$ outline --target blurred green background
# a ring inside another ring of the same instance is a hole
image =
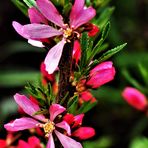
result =
[[[113,60],[117,71],[115,80],[93,92],[94,96],[98,99],[98,105],[92,110],[86,114],[84,124],[85,125],[93,126],[96,130],[97,134],[91,141],[84,142],[84,147],[89,148],[148,148],[148,118],[142,113],[133,108],[126,103],[121,96],[122,90],[127,86],[132,86],[137,88],[148,96],[148,0],[142,0],[95,0],[98,11],[98,17],[103,11],[108,10],[110,15],[113,11],[110,21],[111,21],[111,30],[106,41],[110,49],[122,43],[127,42],[128,44],[124,50],[114,56],[111,60]],[[0,137],[5,137],[5,131],[3,128],[3,123],[7,122],[12,117],[14,117],[17,110],[17,106],[13,100],[13,96],[15,93],[23,90],[25,85],[28,81],[32,82],[36,82],[40,77],[39,71],[40,65],[46,54],[40,49],[27,44],[26,40],[19,36],[12,27],[12,21],[15,20],[24,24],[28,23],[29,19],[22,14],[13,4],[10,0],[0,1],[0,76],[0,107],[1,111],[0,122]],[[103,16],[104,21],[107,16]],[[88,4],[91,1],[87,0]]]

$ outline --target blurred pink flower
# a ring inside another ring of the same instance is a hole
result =
[[[86,83],[86,85],[87,85],[93,88],[97,88],[110,81],[114,79],[115,73],[115,67],[114,69],[113,64],[111,61],[107,61],[105,62],[104,62],[98,65],[90,71],[89,78]]]
[[[37,137],[33,136],[28,138],[28,142],[26,142],[23,140],[19,140],[18,143],[17,148],[43,148],[43,146],[42,146],[40,141]]]
[[[47,148],[55,148],[55,146],[52,134],[54,132],[63,146],[63,147],[68,148],[76,147],[78,148],[82,148],[81,144],[78,142],[69,137],[67,137],[71,135],[71,131],[70,127],[66,121],[63,121],[59,123],[54,123],[54,119],[60,114],[64,112],[66,109],[60,105],[58,104],[52,104],[49,109],[49,112],[50,116],[49,120],[44,117],[46,116],[40,115],[35,115],[33,114],[40,110],[40,107],[36,104],[30,100],[25,96],[24,95],[16,94],[14,97],[15,100],[18,105],[23,109],[25,113],[31,116],[33,118],[27,117],[23,117],[19,119],[17,119],[10,123],[5,124],[4,126],[7,130],[12,131],[18,131],[27,129],[40,127],[44,129],[45,135],[48,139]],[[68,136],[64,135],[66,134],[61,133],[56,129],[59,128],[60,128],[64,130]]]
[[[134,88],[130,87],[126,87],[122,93],[123,98],[132,106],[137,109],[143,111],[146,109],[148,104],[147,105],[147,100],[145,95],[143,94],[138,90]]]
[[[84,7],[84,4],[85,0],[75,0],[75,2],[70,13],[69,21],[70,19],[69,26],[68,24],[64,24],[63,19],[63,18],[59,13],[55,7],[51,2],[52,1],[44,0],[38,0],[36,1],[39,11],[35,8],[34,7],[29,9],[28,13],[31,21],[31,24],[25,25],[24,26],[15,21],[13,22],[13,26],[18,33],[25,38],[29,40],[29,41],[32,45],[36,45],[40,47],[43,47],[41,40],[44,39],[53,37],[58,36],[62,36],[62,40],[49,50],[46,57],[44,62],[46,66],[46,70],[47,70],[49,74],[53,73],[57,67],[60,60],[62,54],[63,48],[66,42],[69,42],[69,37],[73,36],[73,34],[79,34],[76,30],[82,25],[86,23],[92,19],[95,16],[96,12],[92,7],[88,7],[88,8]],[[56,29],[48,25],[48,21],[49,21],[60,27],[60,29]]]

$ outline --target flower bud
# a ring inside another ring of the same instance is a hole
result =
[[[78,114],[80,115],[76,115],[74,118],[74,123],[73,127],[75,127],[81,125],[83,120],[84,114]]]
[[[89,91],[85,91],[81,93],[80,96],[80,100],[84,102],[90,101],[92,103],[96,102],[96,98],[94,97],[93,96]]]
[[[88,36],[93,37],[94,36],[100,31],[98,26],[97,26],[93,24],[91,24],[92,29],[88,32]]]
[[[86,84],[86,85],[91,87],[93,88],[97,88],[110,81],[114,79],[115,73],[115,67],[114,69],[113,64],[111,61],[108,61],[104,62],[98,65],[93,69],[90,72],[89,78]]]
[[[93,137],[95,134],[95,130],[93,128],[89,127],[81,127],[79,128],[72,133],[72,136],[78,137],[79,139],[83,140]]]
[[[66,114],[63,118],[63,120],[67,122],[69,125],[73,123],[74,121],[74,115],[72,114]]]
[[[73,58],[75,61],[77,65],[79,60],[80,60],[81,56],[81,48],[80,44],[78,40],[76,40],[74,41],[73,54]]]
[[[123,98],[127,101],[130,105],[139,110],[144,111],[147,106],[147,103],[146,96],[143,94],[138,90],[134,88],[130,87],[126,87],[122,93]]]

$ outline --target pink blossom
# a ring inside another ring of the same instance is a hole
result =
[[[98,65],[93,69],[90,72],[88,81],[86,82],[86,86],[87,85],[93,88],[97,88],[110,81],[114,79],[115,73],[115,67],[114,69],[113,64],[111,61],[108,61],[104,62]]]
[[[14,120],[12,123],[8,123],[4,125],[5,128],[10,131],[18,131],[27,129],[40,127],[44,129],[45,135],[48,139],[47,148],[55,148],[55,146],[52,134],[54,132],[63,146],[63,147],[68,148],[82,148],[81,144],[78,142],[69,137],[71,135],[71,131],[70,127],[67,122],[63,121],[56,123],[54,122],[55,118],[66,110],[65,108],[58,104],[52,104],[49,109],[50,118],[48,119],[44,118],[46,117],[42,115],[35,115],[33,114],[40,110],[40,107],[36,104],[30,100],[25,96],[24,95],[16,94],[14,97],[15,100],[18,105],[23,109],[25,113],[31,116],[32,117],[23,117],[19,119]],[[66,133],[68,135],[58,132],[57,127],[63,129]]]
[[[57,67],[60,60],[65,43],[70,41],[69,38],[70,37],[74,36],[74,34],[78,35],[77,28],[86,23],[92,19],[95,16],[96,12],[92,7],[85,8],[84,5],[84,0],[75,0],[74,4],[72,7],[72,11],[71,9],[69,20],[70,20],[69,24],[64,24],[63,19],[63,18],[59,13],[53,4],[48,0],[37,0],[36,3],[39,10],[39,11],[35,8],[34,7],[29,9],[28,13],[30,18],[31,24],[25,25],[24,26],[15,21],[13,22],[13,26],[18,33],[25,38],[29,40],[29,44],[30,43],[34,45],[37,44],[37,46],[42,47],[43,45],[41,41],[43,39],[49,38],[57,36],[62,36],[62,40],[56,45],[50,49],[46,57],[44,62],[46,66],[46,70],[47,70],[49,74],[53,73]],[[60,29],[56,29],[48,25],[48,21],[49,21],[60,27]]]
[[[122,93],[123,98],[132,106],[137,109],[143,111],[147,108],[147,100],[145,95],[143,94],[138,90],[134,88],[130,87],[126,87]]]

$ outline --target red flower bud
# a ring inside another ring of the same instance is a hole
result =
[[[97,26],[93,24],[91,24],[92,29],[88,32],[88,36],[93,37],[94,36],[100,31],[98,26]]]
[[[88,91],[85,91],[80,94],[80,99],[85,102],[90,101],[92,103],[96,102],[96,98],[94,98],[92,94]]]
[[[77,65],[79,60],[80,60],[81,56],[81,48],[80,44],[78,40],[76,40],[74,41],[73,54],[73,58],[76,62]]]
[[[82,119],[83,121],[84,114],[78,114],[80,115],[76,115],[74,118],[74,123],[73,127],[74,127],[78,126],[82,124]]]
[[[79,128],[72,133],[72,136],[78,137],[79,139],[83,140],[93,137],[95,134],[95,130],[93,128],[89,127],[81,127]]]
[[[72,114],[66,114],[63,118],[63,120],[67,122],[69,125],[73,123],[74,121],[74,115]]]
[[[123,98],[127,101],[130,105],[139,110],[144,111],[147,106],[147,101],[146,96],[136,89],[131,87],[126,87],[122,93]]]

